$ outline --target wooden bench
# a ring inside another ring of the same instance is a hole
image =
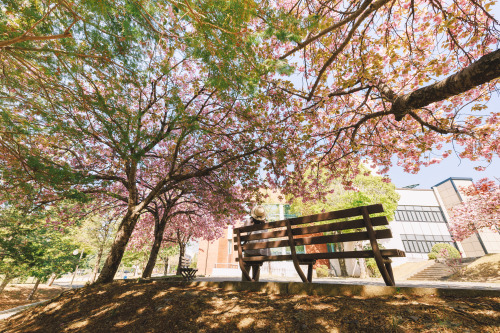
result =
[[[191,262],[189,258],[185,257],[182,257],[180,261],[180,272],[182,276],[183,276],[185,280],[190,280],[195,278],[195,274],[196,274],[198,270],[193,268],[190,268],[189,266]]]
[[[234,247],[238,254],[236,259],[243,273],[243,280],[250,281],[259,281],[260,268],[265,261],[283,261],[292,260],[295,268],[303,282],[312,282],[312,270],[316,260],[323,259],[358,258],[374,258],[386,285],[391,286],[395,285],[390,257],[405,257],[405,252],[395,249],[380,249],[377,240],[382,239],[392,238],[391,229],[374,230],[374,227],[388,225],[388,219],[384,216],[370,217],[370,215],[384,212],[382,204],[378,204],[288,219],[267,223],[234,228]],[[305,245],[322,244],[360,241],[369,240],[372,250],[298,254],[295,247]],[[245,250],[274,248],[289,247],[291,254],[287,255],[270,255],[242,256]],[[299,265],[308,265],[307,278]],[[249,275],[250,268],[252,268],[252,276]]]

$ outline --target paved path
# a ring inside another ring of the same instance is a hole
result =
[[[500,283],[463,282],[445,281],[416,281],[408,280],[400,281],[396,280],[396,286],[399,287],[424,288],[437,288],[460,289],[469,289],[492,290],[500,290]],[[313,283],[339,284],[356,285],[364,285],[385,286],[385,283],[380,279],[340,278],[319,278],[313,279]],[[261,282],[301,282],[300,278],[280,277],[267,276],[260,279]],[[216,282],[229,281],[241,281],[241,277],[201,277],[196,279],[196,281],[212,281]]]
[[[27,308],[43,303],[48,301],[49,300],[45,300],[21,306],[2,311],[0,311],[0,320],[5,319]]]

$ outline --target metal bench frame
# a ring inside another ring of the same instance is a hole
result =
[[[391,257],[405,257],[405,252],[395,249],[380,249],[377,240],[382,239],[393,238],[390,229],[375,230],[374,226],[388,225],[388,219],[384,216],[370,217],[370,215],[384,212],[382,204],[377,204],[330,212],[288,219],[262,224],[258,224],[234,228],[234,247],[238,252],[237,261],[243,273],[243,280],[250,281],[258,281],[263,262],[292,260],[296,270],[303,282],[312,282],[312,270],[316,260],[323,259],[358,258],[374,258],[378,268],[387,286],[396,286],[391,265]],[[372,250],[301,254],[296,254],[296,246],[345,242],[369,240]],[[279,247],[290,247],[291,255],[261,255],[246,257],[242,256],[245,250],[255,249],[276,248]],[[341,232],[347,230],[354,230],[354,232],[340,234],[324,235],[325,232]],[[299,265],[308,265],[307,277],[303,272]],[[269,232],[251,233],[259,230],[270,230]],[[250,276],[250,268],[252,268],[252,276]],[[326,222],[321,225],[316,222]]]
[[[190,261],[188,258],[184,257],[182,257],[180,263],[180,272],[182,276],[183,276],[185,280],[189,280],[194,279],[196,274],[198,270],[193,268],[188,267],[190,263]]]

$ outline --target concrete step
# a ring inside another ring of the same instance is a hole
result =
[[[453,272],[447,265],[442,263],[437,262],[432,265],[413,275],[407,280],[439,280],[444,277],[451,275]]]

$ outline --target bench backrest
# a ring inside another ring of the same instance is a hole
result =
[[[190,259],[186,257],[182,257],[181,259],[180,266],[182,267],[186,267],[190,265],[191,261]]]
[[[374,226],[389,225],[386,216],[369,216],[384,212],[382,204],[375,205],[365,206],[342,210],[294,218],[261,224],[240,227],[234,229],[235,243],[234,250],[239,250],[237,245],[241,244],[241,250],[247,250],[286,247],[291,246],[292,241],[294,246],[347,242],[369,240],[373,244],[378,239],[393,238],[390,229],[374,230]],[[341,234],[334,233],[346,230],[353,230],[353,232]],[[254,231],[265,231],[260,233]],[[326,235],[323,233],[333,233]],[[251,242],[258,240],[260,242]]]

